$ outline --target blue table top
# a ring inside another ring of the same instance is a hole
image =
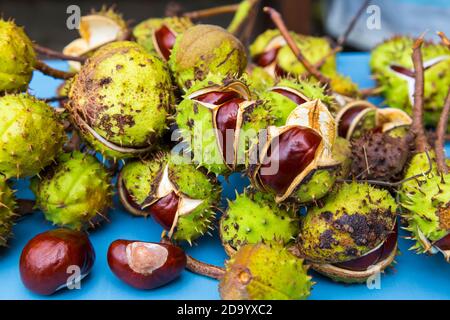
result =
[[[95,249],[97,258],[91,274],[83,280],[79,290],[63,290],[50,297],[44,297],[31,293],[22,285],[19,274],[18,264],[21,251],[27,241],[39,233],[52,228],[52,225],[44,220],[42,213],[38,212],[25,218],[14,227],[14,238],[10,240],[8,248],[0,249],[0,278],[2,282],[0,289],[0,299],[183,299],[219,299],[217,281],[193,274],[186,271],[175,281],[164,287],[150,291],[142,291],[129,287],[114,276],[107,265],[106,254],[109,244],[118,238],[146,241],[159,241],[162,229],[151,219],[133,217],[124,211],[116,197],[115,208],[109,213],[110,222],[91,232],[90,237]],[[370,289],[365,285],[347,285],[336,283],[313,272],[315,284],[310,299],[450,299],[450,265],[445,262],[441,255],[429,256],[419,255],[407,250],[413,242],[400,238],[399,243],[401,254],[396,260],[395,269],[389,270],[381,276],[379,289]],[[369,75],[368,55],[364,53],[343,53],[338,56],[338,65],[341,72],[349,76],[364,89],[374,85]],[[185,249],[194,257],[213,264],[222,265],[226,256],[217,235],[213,237],[204,237],[195,246]],[[30,87],[32,93],[39,97],[50,97],[55,95],[55,88],[60,82],[36,72]],[[240,193],[247,182],[236,174],[230,177],[229,182],[222,181],[224,187],[223,198],[234,198],[236,187]],[[14,186],[18,189],[17,196],[31,199],[32,195],[28,188],[28,181],[17,181]],[[64,68],[65,64],[61,62],[52,62],[51,65],[57,68]],[[375,98],[373,102],[380,103],[381,99]],[[445,150],[450,154],[450,144]]]

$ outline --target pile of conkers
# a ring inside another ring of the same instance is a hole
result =
[[[112,241],[106,254],[109,268],[116,277],[131,287],[148,291],[168,284],[186,270],[219,280],[218,288],[222,299],[307,299],[312,287],[310,268],[338,282],[361,283],[392,265],[397,254],[398,229],[401,222],[417,242],[413,247],[422,253],[441,254],[450,261],[450,178],[443,148],[450,106],[449,40],[440,32],[441,44],[424,43],[423,39],[400,38],[384,43],[373,51],[371,67],[386,96],[395,108],[380,108],[365,100],[366,96],[379,90],[363,90],[336,70],[336,55],[343,43],[333,45],[324,38],[289,33],[278,11],[264,7],[277,28],[263,33],[247,48],[246,42],[260,4],[259,0],[245,0],[231,9],[236,12],[228,29],[197,23],[194,19],[231,10],[227,6],[161,18],[151,18],[132,28],[112,9],[97,10],[81,18],[80,36],[59,53],[33,43],[13,21],[0,20],[0,71],[0,92],[0,130],[4,132],[0,147],[0,244],[5,246],[16,218],[38,209],[58,228],[37,235],[24,246],[19,266],[22,283],[35,294],[50,295],[64,288],[76,288],[93,271],[96,254],[88,236],[106,221],[116,193],[125,210],[138,217],[150,217],[164,228],[160,243],[120,239]],[[184,246],[217,229],[228,258],[223,268],[198,261],[185,253]],[[34,69],[66,81],[57,90],[58,109],[26,93]],[[216,176],[228,177],[237,171],[247,177],[251,185],[224,206],[220,203],[221,187]],[[16,199],[10,185],[11,178],[30,178],[35,202]],[[55,70],[36,58],[36,52],[69,61],[70,72]],[[426,140],[424,124],[435,126],[437,139],[433,150]],[[392,95],[394,85],[402,91],[397,98]],[[406,52],[413,64],[413,70],[402,55]],[[422,51],[431,59],[423,62]],[[430,112],[430,94],[435,108]]]

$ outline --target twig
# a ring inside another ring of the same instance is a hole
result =
[[[54,78],[62,79],[66,80],[72,78],[75,74],[71,72],[67,72],[55,69],[49,66],[43,62],[38,60],[35,64],[35,68],[45,74],[50,76]]]
[[[306,59],[291,36],[279,12],[272,8],[268,7],[264,7],[264,12],[268,13],[275,24],[286,41],[288,45],[300,63],[304,66],[306,70],[320,82],[327,85],[330,83],[330,79],[325,76],[313,65]]]
[[[220,267],[205,263],[195,259],[188,255],[187,256],[187,263],[186,268],[190,271],[194,273],[209,277],[215,279],[219,280],[223,277],[225,273],[225,269]]]
[[[379,87],[375,87],[373,88],[369,88],[361,89],[359,92],[363,98],[364,97],[372,96],[380,94],[383,90],[383,88]]]
[[[444,32],[438,31],[440,32],[437,32],[438,35],[441,39],[442,44],[443,44],[448,47],[450,48],[450,39],[448,39]]]
[[[427,141],[423,124],[423,108],[424,86],[424,73],[423,60],[422,56],[421,47],[423,43],[424,37],[423,33],[416,41],[413,46],[413,51],[412,58],[414,66],[415,83],[414,94],[413,117],[413,121],[411,127],[412,132],[415,136],[416,148],[417,152],[422,152],[428,149]]]
[[[42,46],[37,44],[32,45],[34,46],[35,51],[49,57],[62,60],[78,61],[79,62],[84,63],[86,59],[85,57],[81,57],[66,55],[60,52]]]
[[[81,143],[81,139],[79,134],[76,130],[72,130],[72,135],[69,141],[63,146],[64,151],[69,152],[80,150]]]
[[[225,273],[225,269],[221,267],[205,263],[193,258],[186,253],[187,261],[186,269],[194,273],[205,276],[215,279],[219,280],[223,277]],[[172,241],[166,237],[162,237],[160,243],[172,244]]]
[[[343,48],[338,46],[339,47],[334,47],[330,52],[319,60],[314,66],[318,69],[324,65],[328,58],[335,55],[343,50]]]
[[[33,213],[35,209],[35,204],[36,204],[34,200],[24,199],[18,199],[17,202],[17,208],[16,212],[18,216],[17,218],[20,219],[24,217]]]
[[[247,16],[237,29],[234,34],[240,34],[239,38],[246,48],[247,46],[248,48],[249,41],[252,34],[258,13],[258,9],[261,3],[261,0],[247,0],[250,2],[250,6],[251,6]]]
[[[439,172],[446,174],[448,173],[448,167],[446,163],[444,148],[445,138],[445,134],[447,129],[449,116],[450,106],[450,89],[449,89],[443,108],[438,124],[436,132],[437,136],[435,145],[436,161]]]
[[[199,10],[183,13],[182,16],[187,17],[191,19],[197,19],[209,17],[219,15],[221,14],[232,13],[236,12],[239,6],[239,4],[236,4],[232,5],[228,5],[211,8]]]
[[[353,17],[350,22],[350,23],[344,33],[338,38],[337,45],[338,47],[342,47],[345,43],[349,35],[355,27],[356,23],[363,13],[365,9],[368,5],[370,2],[370,0],[366,0],[359,9]]]
[[[42,100],[47,103],[63,101],[68,99],[68,97],[66,96],[54,96],[56,97],[46,98]]]

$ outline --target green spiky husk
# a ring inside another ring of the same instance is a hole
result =
[[[408,93],[408,86],[406,81],[396,75],[390,70],[389,66],[394,64],[413,70],[413,64],[411,59],[412,49],[415,39],[404,36],[394,37],[380,44],[371,52],[370,65],[372,72],[381,88],[386,104],[391,107],[399,108],[411,114],[412,108]],[[424,92],[424,121],[426,125],[432,126],[436,126],[450,83],[450,49],[443,45],[425,42],[422,47],[422,53],[424,62],[440,56],[448,56],[447,60],[443,61],[429,69],[425,71]],[[448,127],[450,130],[450,123]]]
[[[75,77],[69,93],[70,102],[69,106],[75,121],[78,123],[77,118],[81,118],[96,132],[105,139],[114,144],[121,147],[141,148],[154,145],[167,129],[166,122],[168,113],[171,109],[174,100],[170,75],[166,66],[161,59],[146,52],[144,48],[134,42],[122,41],[108,44],[97,50]],[[92,135],[80,126],[82,132],[88,142],[92,143],[96,150],[111,158],[123,158],[130,157],[130,154],[112,150],[100,142],[95,142]]]
[[[169,66],[176,81],[180,88],[186,91],[192,86],[193,81],[205,79],[209,73],[239,77],[244,72],[247,62],[245,50],[241,42],[231,34],[222,28],[217,26],[209,25],[196,25],[186,30],[182,35],[178,37],[172,51],[169,62]]]
[[[237,79],[211,74],[205,80],[195,82],[185,95],[185,97],[177,107],[175,118],[182,139],[186,142],[193,154],[193,163],[205,168],[210,172],[217,174],[229,174],[230,170],[225,163],[215,134],[212,111],[199,103],[186,98],[191,94],[201,89],[215,86],[220,87],[227,85]],[[248,109],[244,116],[239,138],[239,146],[237,151],[238,163],[238,170],[244,167],[248,160],[248,151],[250,147],[257,138],[260,130],[265,128],[273,122],[273,118],[264,102],[257,100],[254,105]]]
[[[0,92],[18,92],[26,90],[31,79],[35,63],[36,63],[36,55],[31,41],[22,28],[17,26],[13,21],[6,21],[0,18]]]
[[[15,210],[17,206],[13,190],[9,186],[7,180],[1,177],[0,182],[0,247],[3,247],[7,245],[7,240],[11,237],[12,233],[12,228],[14,220],[16,215]]]
[[[60,122],[57,115],[51,107],[45,103],[27,94],[15,94],[0,97],[0,130],[2,133],[2,138],[0,142],[0,172],[8,178],[13,177],[22,178],[36,175],[45,167],[49,165],[62,150],[62,147],[66,139],[63,126]]]
[[[220,223],[220,232],[223,243],[230,245],[233,249],[238,249],[242,246],[249,243],[254,244],[261,242],[267,243],[278,242],[285,245],[294,240],[298,232],[298,220],[294,212],[289,212],[277,206],[273,199],[270,195],[259,192],[249,192],[238,195],[234,201],[230,201],[228,209],[222,217]]]
[[[403,209],[403,215],[407,223],[406,229],[412,233],[416,243],[412,248],[423,254],[426,250],[426,245],[420,241],[419,230],[431,243],[440,239],[448,234],[450,230],[450,174],[440,174],[437,170],[434,153],[430,151],[430,157],[432,161],[432,171],[427,175],[422,175],[403,184],[399,192],[400,202]],[[428,171],[429,165],[427,157],[425,153],[418,153],[413,156],[406,170],[405,178],[411,177]]]
[[[31,188],[36,197],[36,204],[43,212],[46,219],[57,225],[66,227],[77,230],[87,227],[92,223],[96,223],[99,215],[105,215],[107,210],[112,204],[112,193],[110,181],[110,177],[106,169],[94,156],[76,151],[75,152],[62,154],[59,158],[56,166],[45,171],[41,178],[35,177],[31,183]]]
[[[198,238],[208,231],[212,226],[211,220],[215,217],[214,207],[218,204],[221,190],[216,181],[195,167],[180,156],[166,152],[160,152],[151,160],[144,160],[127,163],[122,170],[121,176],[125,187],[128,193],[137,204],[142,204],[146,200],[156,200],[156,193],[162,173],[168,163],[169,178],[174,187],[183,195],[189,198],[194,199],[203,200],[203,203],[187,214],[179,216],[173,235],[173,239],[177,241],[186,241],[190,242]]]
[[[375,188],[367,184],[353,182],[336,185],[333,191],[323,200],[323,206],[310,208],[301,225],[298,247],[305,259],[318,263],[332,263],[348,261],[364,255],[385,240],[394,227],[396,218],[397,206],[394,198],[385,190]]]
[[[336,178],[346,179],[348,176],[351,170],[352,159],[351,156],[351,146],[349,141],[341,137],[337,136],[334,143],[332,153],[334,159],[340,163],[340,167],[337,171]]]
[[[133,35],[138,43],[144,47],[148,52],[155,53],[157,52],[154,46],[153,39],[153,32],[164,25],[168,27],[172,31],[176,34],[179,35],[194,24],[192,22],[189,18],[183,17],[166,17],[164,18],[151,18],[141,22],[133,30]]]
[[[252,66],[251,70],[247,70],[243,75],[247,80],[248,85],[251,90],[253,95],[257,97],[265,92],[275,84],[275,80],[272,77],[264,68],[256,66]]]
[[[294,201],[294,203],[299,203],[304,204],[314,202],[322,198],[330,192],[335,183],[337,177],[336,173],[340,166],[334,166],[336,167],[319,169],[314,171],[310,174],[310,178],[307,177],[299,186],[290,196],[289,199]]]
[[[312,80],[297,81],[293,79],[281,79],[273,86],[292,89],[302,94],[311,100],[319,99],[328,106],[334,105],[334,101],[332,97],[327,95],[324,88],[316,81]],[[291,112],[297,107],[296,103],[290,99],[279,93],[271,91],[260,94],[260,99],[266,100],[269,107],[270,107],[271,113],[276,118],[274,125],[278,126],[282,126],[286,124],[286,121]]]
[[[225,276],[220,280],[219,289],[221,298],[227,300],[297,300],[306,299],[310,294],[312,284],[311,277],[307,273],[307,267],[303,264],[303,260],[294,256],[285,248],[280,245],[274,244],[268,245],[264,244],[244,245],[226,264],[226,271]]]
[[[326,38],[307,36],[289,32],[307,60],[312,64],[316,64],[331,53],[331,48],[330,44]],[[340,94],[353,97],[358,95],[358,86],[352,82],[350,78],[340,74],[337,71],[335,55],[330,55],[325,61],[319,69],[320,72],[329,77],[331,81],[330,85],[333,91]],[[276,62],[281,69],[294,76],[302,76],[308,73],[305,68],[298,60],[287,45],[284,45],[278,52]],[[279,30],[270,29],[259,35],[250,47],[250,53],[253,58],[265,51],[270,41],[280,36]]]

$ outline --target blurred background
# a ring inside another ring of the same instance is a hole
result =
[[[99,10],[103,4],[110,6],[115,4],[118,11],[122,12],[125,18],[135,24],[150,17],[162,16],[175,2],[183,12],[229,4],[238,3],[240,0],[180,0],[176,1],[158,0],[149,0],[145,1],[135,0],[120,1],[116,0],[103,0],[99,1],[87,0],[0,0],[0,14],[5,18],[14,18],[18,24],[24,25],[31,38],[40,44],[59,50],[72,40],[78,37],[77,31],[66,29],[66,8],[72,4],[78,5],[84,15],[94,8]],[[358,21],[347,42],[346,50],[368,50],[376,44],[384,39],[396,34],[407,34],[416,36],[428,29],[427,37],[433,37],[436,30],[443,31],[450,35],[450,0],[372,0],[368,8]],[[282,13],[286,23],[289,28],[300,33],[316,35],[326,35],[332,38],[336,38],[343,33],[352,18],[364,1],[360,0],[263,0],[262,5],[275,7]],[[254,30],[253,37],[268,28],[273,27],[267,16],[260,13]],[[201,20],[201,22],[218,24],[226,27],[232,16],[228,14]]]

